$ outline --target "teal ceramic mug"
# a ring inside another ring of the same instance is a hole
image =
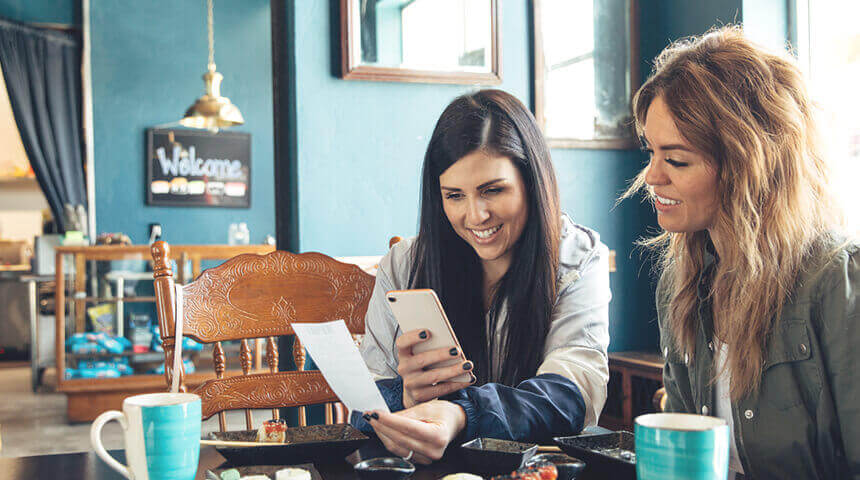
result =
[[[154,393],[128,397],[123,402],[123,411],[112,410],[102,413],[92,424],[90,437],[92,445],[97,455],[111,467],[130,480],[194,480],[198,468],[201,428],[201,401],[199,396],[186,393]],[[101,441],[101,431],[104,425],[111,420],[117,420],[123,428],[127,465],[123,465],[107,453]]]
[[[642,480],[669,480],[673,479],[696,480],[725,480],[728,475],[729,443],[729,429],[725,420],[719,418],[701,415],[677,413],[657,413],[642,415],[635,419],[635,442],[637,479]]]

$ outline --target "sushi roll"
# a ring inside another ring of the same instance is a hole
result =
[[[286,435],[285,434],[287,426],[285,420],[281,419],[274,419],[270,420],[264,421],[257,433],[257,442],[278,443],[284,443],[286,439]]]

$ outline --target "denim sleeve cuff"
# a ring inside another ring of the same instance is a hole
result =
[[[397,377],[379,380],[376,383],[378,388],[390,410],[393,412],[399,411],[404,409],[403,402],[403,386],[402,377],[396,376]]]
[[[474,402],[467,397],[463,398],[448,400],[464,409],[466,417],[466,426],[457,437],[456,441],[459,443],[470,441],[478,436],[478,411]]]
[[[402,378],[398,376],[393,378],[378,380],[376,385],[387,405],[392,412],[403,410],[402,396],[403,390]],[[350,424],[359,430],[364,433],[372,433],[374,429],[361,417],[364,412],[352,411],[350,415]]]

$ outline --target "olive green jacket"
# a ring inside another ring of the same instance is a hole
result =
[[[792,298],[784,307],[767,342],[765,362],[761,385],[757,393],[732,404],[735,442],[747,479],[860,479],[860,303],[860,244],[833,237],[828,238],[800,274]],[[666,358],[663,376],[667,394],[666,410],[672,412],[714,414],[713,325],[710,308],[705,308],[710,275],[707,265],[700,277],[698,317],[700,321],[695,353],[680,352],[666,326],[671,292],[664,272],[657,287],[657,303],[661,337],[661,348]],[[707,264],[713,264],[713,256],[706,254]]]

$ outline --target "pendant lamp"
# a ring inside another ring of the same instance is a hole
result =
[[[213,0],[207,0],[208,22],[208,71],[202,76],[205,85],[206,93],[197,99],[192,106],[188,108],[180,124],[187,127],[214,130],[244,124],[244,119],[238,108],[232,104],[229,98],[221,96],[220,89],[223,76],[217,72],[214,60],[214,33]]]

